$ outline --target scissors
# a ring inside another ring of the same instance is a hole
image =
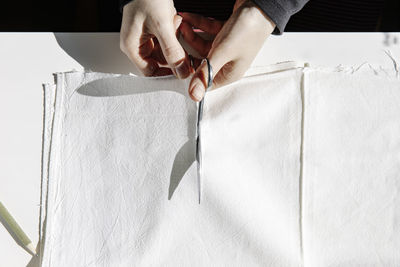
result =
[[[196,150],[197,172],[198,194],[198,200],[200,205],[201,200],[202,190],[202,181],[201,177],[202,173],[202,162],[201,141],[201,122],[203,114],[203,110],[205,95],[204,96],[198,105],[197,116],[196,138]],[[208,74],[207,86],[205,90],[205,93],[212,86],[213,78],[213,74],[212,67],[208,59],[207,58],[203,59],[205,60],[207,64]]]

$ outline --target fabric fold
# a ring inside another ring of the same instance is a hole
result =
[[[187,95],[188,80],[178,80],[172,77],[152,78],[90,72],[68,72],[55,74],[55,85],[46,85],[43,142],[40,230],[42,266],[378,266],[398,266],[400,261],[397,249],[400,245],[399,203],[400,187],[400,80],[389,71],[364,64],[356,68],[313,68],[303,63],[284,62],[276,65],[250,69],[244,78],[230,85],[207,93],[202,123],[203,179],[202,203],[198,204],[195,153],[196,104]]]

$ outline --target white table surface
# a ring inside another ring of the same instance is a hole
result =
[[[0,200],[9,210],[35,244],[38,242],[41,160],[42,118],[43,103],[42,84],[53,82],[52,72],[89,69],[94,71],[120,73],[136,72],[134,67],[119,50],[119,33],[0,33]],[[367,62],[376,66],[392,66],[392,63],[383,51],[389,49],[396,58],[400,60],[400,33],[385,34],[381,33],[286,33],[281,36],[273,36],[269,38],[253,64],[259,66],[290,60],[310,62],[314,66],[336,66],[340,64],[354,66]],[[16,244],[4,227],[0,223],[0,267],[27,266],[32,257]],[[32,262],[29,266],[35,266]]]

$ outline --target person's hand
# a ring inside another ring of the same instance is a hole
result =
[[[177,30],[183,18],[177,15],[172,0],[134,0],[123,7],[123,16],[120,34],[120,48],[145,76],[159,76],[168,75],[174,73],[177,77],[182,79],[188,77],[192,71],[188,57],[184,50],[178,41],[176,35]]]
[[[254,4],[250,1],[237,1],[232,15],[225,23],[190,13],[178,13],[183,17],[183,21],[180,27],[180,31],[185,41],[197,51],[203,57],[207,57],[213,69],[214,77],[212,89],[214,89],[233,82],[241,78],[249,67],[266,39],[275,28],[275,24]],[[191,80],[189,87],[189,94],[193,100],[199,101],[203,98],[207,84],[207,79],[208,75],[206,62],[203,62],[197,69]],[[216,36],[213,41],[208,41],[201,38],[194,32],[193,27]]]

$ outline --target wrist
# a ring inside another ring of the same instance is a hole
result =
[[[268,34],[272,33],[276,26],[274,22],[270,19],[270,17],[265,14],[261,8],[252,1],[250,0],[238,0],[235,5],[235,10],[239,8],[241,13],[245,14],[246,17],[248,17],[248,21],[252,23],[251,27],[255,27],[259,28],[262,27],[264,31]]]

